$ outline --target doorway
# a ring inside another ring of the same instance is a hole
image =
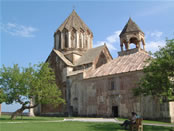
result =
[[[118,106],[112,106],[112,113],[113,117],[118,117]]]

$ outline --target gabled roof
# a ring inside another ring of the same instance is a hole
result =
[[[103,45],[95,48],[88,49],[87,52],[84,53],[75,64],[75,66],[86,64],[91,63],[98,57],[96,56],[99,56],[101,52],[101,51],[107,46]]]
[[[70,66],[74,66],[61,52],[57,50],[53,49],[53,50],[59,57],[60,58],[61,58],[64,63],[65,61],[65,64]]]
[[[130,18],[129,19],[127,23],[120,34],[120,36],[124,34],[124,33],[135,32],[142,32],[143,33],[136,23]]]
[[[85,79],[97,77],[100,77],[105,76],[118,74],[123,73],[135,71],[141,70],[146,66],[149,64],[145,62],[145,61],[150,58],[149,54],[147,52],[143,51],[138,51],[138,52],[128,55],[120,56],[117,58],[107,63],[96,69],[92,69],[92,68],[87,71],[86,72]]]
[[[87,26],[77,14],[75,11],[76,10],[73,10],[69,17],[65,20],[57,30],[58,32],[58,30],[61,31],[65,28],[65,29],[70,30],[73,28],[76,30],[82,29],[83,31],[87,31],[88,30],[92,35],[92,33],[88,27]]]

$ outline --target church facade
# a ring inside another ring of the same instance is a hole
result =
[[[145,48],[145,35],[133,20],[130,18],[120,34],[120,46],[121,50],[118,54],[118,57],[113,59],[106,45],[98,46],[100,47],[93,48],[93,33],[77,14],[74,9],[70,15],[56,31],[54,34],[54,47],[46,61],[50,63],[51,67],[54,69],[56,76],[56,82],[62,92],[62,97],[65,99],[66,103],[54,108],[50,105],[40,105],[34,110],[37,115],[55,115],[70,116],[115,117],[130,117],[132,110],[146,119],[160,119],[174,121],[174,104],[173,102],[161,104],[158,98],[150,96],[146,97],[135,97],[133,94],[132,89],[137,87],[137,83],[143,75],[143,68],[148,65],[145,61],[150,57]],[[129,44],[135,44],[135,48],[131,49]]]

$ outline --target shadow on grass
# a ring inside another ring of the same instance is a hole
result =
[[[174,131],[173,128],[174,127],[169,127],[155,126],[145,126],[147,125],[143,126],[145,131]]]
[[[119,125],[115,123],[94,123],[96,124],[92,124],[89,126],[90,130],[95,131],[128,131],[126,130],[122,127]],[[173,131],[172,129],[174,128],[170,127],[167,127],[153,126],[143,126],[143,130],[146,131]]]
[[[113,123],[96,123],[89,126],[89,129],[90,127],[92,131],[94,130],[95,131],[126,131],[121,127],[120,126],[120,125]]]

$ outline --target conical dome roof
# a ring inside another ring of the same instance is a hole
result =
[[[144,34],[135,22],[130,18],[129,19],[127,23],[120,34],[120,36],[126,33],[133,32],[142,32]]]
[[[73,27],[75,30],[79,30],[82,29],[84,31],[90,31],[88,32],[92,34],[91,30],[87,27],[87,26],[77,14],[74,9],[71,14],[69,16],[61,25],[57,30],[58,31],[62,31],[64,28],[68,30],[69,32]]]

